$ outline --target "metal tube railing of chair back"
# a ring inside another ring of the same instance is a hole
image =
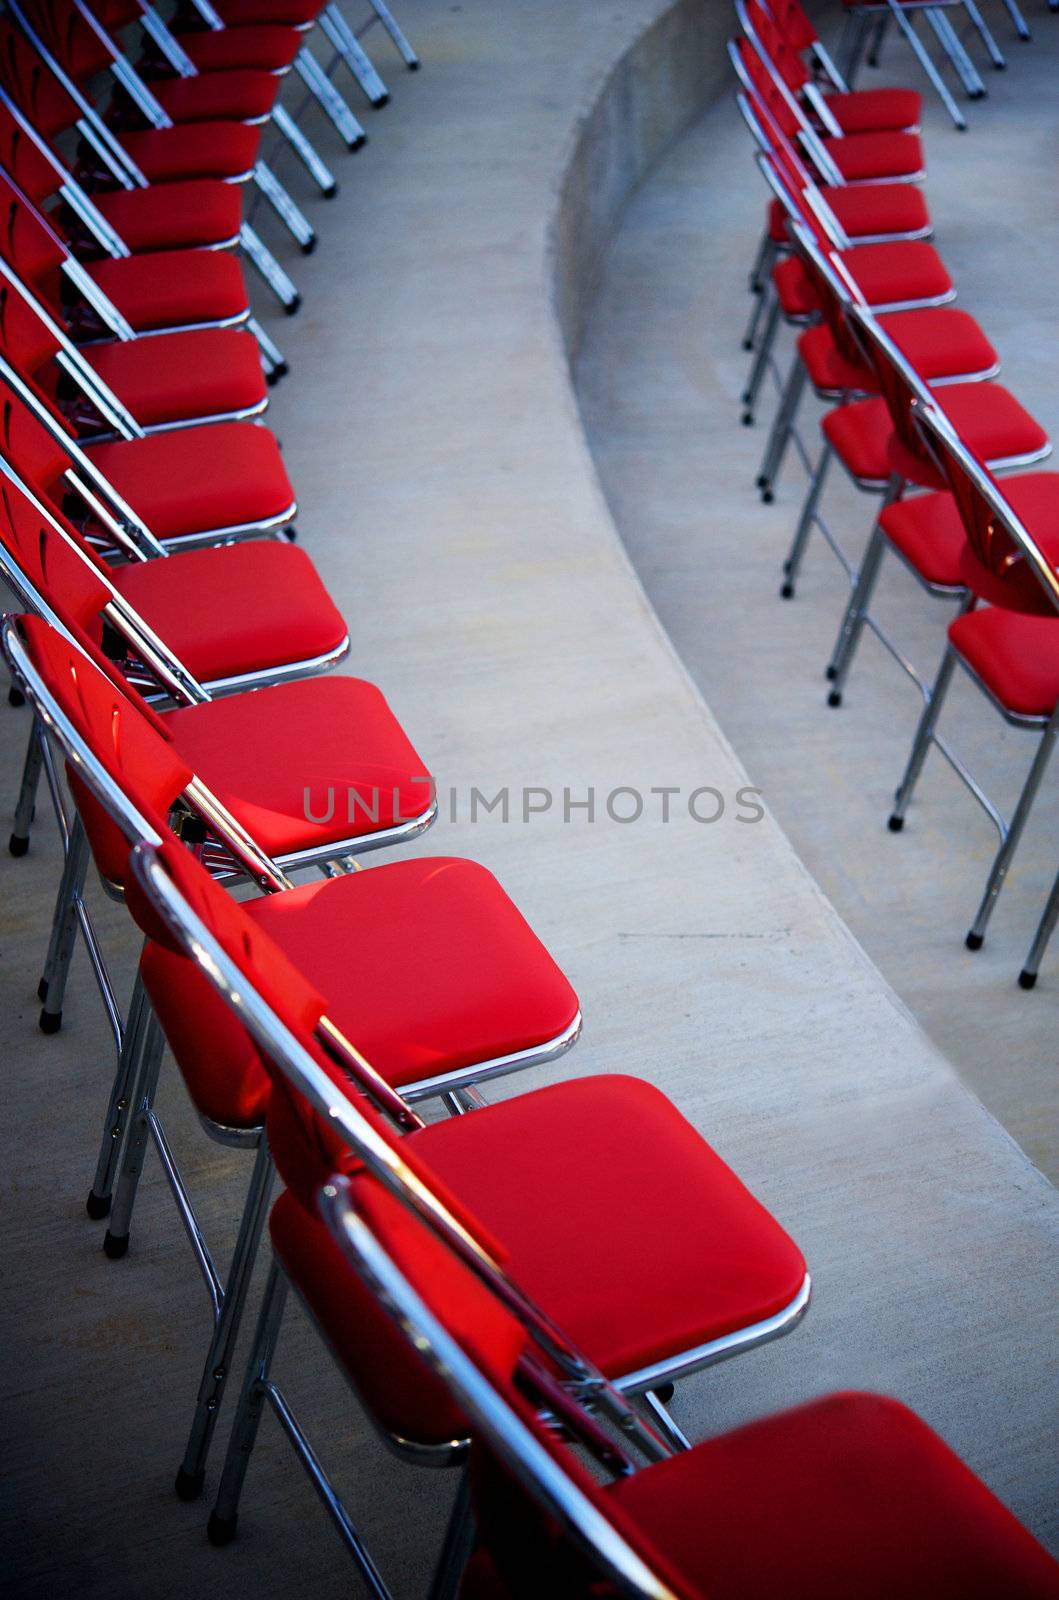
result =
[[[1017,561],[1024,561],[1052,608],[1059,614],[1059,575],[999,487],[959,436],[949,420],[930,396],[925,402],[917,397],[912,406],[914,420],[925,437],[950,484],[955,474],[962,473],[978,497],[988,506],[991,517],[990,534],[997,531],[994,522],[1013,548],[1002,554],[999,563],[987,552],[975,551],[1002,582],[1005,570],[1009,571]],[[1059,479],[1056,475],[1056,496],[1059,501]],[[964,499],[956,493],[958,505]]]
[[[0,161],[0,175],[14,194],[19,204],[55,248],[62,252],[63,260],[61,270],[82,297],[117,338],[126,341],[135,337],[133,328],[109,298],[93,279],[85,267],[73,254],[67,241],[55,228],[52,220],[25,191],[15,175]]]
[[[740,27],[761,65],[778,98],[783,102],[798,128],[798,136],[818,169],[830,182],[841,184],[843,180],[840,172],[825,146],[811,124],[803,108],[794,96],[753,25],[746,11],[745,0],[735,0],[736,15]]]
[[[368,1283],[404,1335],[450,1387],[494,1455],[517,1477],[528,1493],[624,1595],[640,1600],[678,1600],[673,1591],[650,1567],[566,1471],[457,1340],[435,1316],[353,1206],[347,1180],[337,1178],[322,1192],[321,1207],[333,1236],[353,1266]]]
[[[901,442],[918,458],[930,458],[911,411],[913,400],[929,405],[934,403],[931,391],[863,301],[858,288],[847,309],[847,322],[877,377],[896,432]],[[841,262],[832,257],[833,264],[854,288]]]
[[[57,180],[56,187],[61,196],[94,236],[105,251],[114,258],[128,258],[132,252],[112,226],[102,215],[81,186],[55,154],[46,141],[12,97],[4,85],[0,82],[0,103],[25,135],[36,151],[50,166]]]
[[[486,1250],[400,1155],[399,1141],[388,1140],[345,1094],[261,996],[251,974],[235,962],[183,897],[152,850],[133,849],[131,868],[159,915],[277,1069],[357,1157],[403,1203],[420,1216],[521,1321],[569,1377],[621,1416],[626,1434],[639,1440],[644,1451],[660,1457],[671,1453],[667,1445],[553,1324],[550,1318],[518,1288]],[[358,1051],[350,1068],[353,1081],[363,1087],[365,1067],[377,1080],[379,1075]],[[325,1050],[337,1031],[326,1019],[316,1038]]]
[[[147,85],[121,51],[106,28],[98,21],[83,0],[66,0],[110,57],[112,73],[115,79],[129,96],[143,117],[155,128],[173,127],[172,120]]]

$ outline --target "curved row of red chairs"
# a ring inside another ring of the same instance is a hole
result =
[[[266,1222],[272,1256],[208,1525],[215,1544],[233,1539],[261,1414],[273,1409],[370,1593],[393,1592],[271,1371],[292,1286],[387,1443],[412,1464],[454,1469],[459,1488],[429,1590],[434,1600],[532,1596],[759,1597],[1057,1597],[1059,1567],[924,1422],[893,1399],[840,1393],[692,1446],[667,1407],[675,1383],[794,1329],[809,1308],[810,1276],[798,1245],[669,1099],[645,1080],[617,1074],[565,1079],[487,1103],[481,1085],[563,1056],[581,1032],[580,1002],[564,974],[490,871],[458,856],[405,856],[364,868],[361,857],[418,837],[437,817],[430,770],[375,684],[327,672],[348,650],[347,625],[291,532],[296,506],[274,439],[255,419],[266,402],[239,267],[207,246],[245,240],[215,174],[188,173],[173,124],[150,125],[149,105],[198,111],[223,132],[203,141],[220,163],[268,110],[258,77],[276,69],[294,0],[226,0],[211,26],[164,29],[203,70],[181,75],[156,12],[73,0],[20,0],[3,20],[3,143],[0,244],[0,570],[23,607],[2,622],[3,656],[33,715],[12,850],[28,850],[34,800],[43,779],[58,817],[64,859],[40,990],[42,1029],[59,1030],[74,943],[88,951],[113,1034],[116,1059],[87,1206],[112,1260],[129,1257],[135,1199],[148,1149],[155,1148],[207,1291],[212,1322],[175,1491],[188,1501],[202,1494]],[[222,1275],[159,1113],[156,1095],[167,1046],[202,1128],[221,1147],[247,1150],[251,1169],[231,1263]],[[89,867],[144,935],[128,1007],[121,1006],[92,909]],[[123,185],[111,161],[164,159],[183,175]],[[125,248],[104,259],[82,230],[119,230]],[[127,28],[141,24],[147,54],[134,63]]]
[[[814,75],[811,31],[797,0],[737,0],[741,37],[730,46],[740,105],[770,197],[766,231],[752,271],[753,311],[745,342],[754,352],[743,421],[751,421],[767,373],[780,391],[756,485],[767,504],[792,447],[806,466],[809,482],[784,567],[781,595],[792,599],[811,535],[818,529],[846,571],[851,587],[827,669],[829,706],[841,706],[864,628],[872,629],[920,690],[923,710],[888,825],[901,832],[927,754],[936,745],[998,828],[998,846],[965,944],[979,950],[1059,732],[1059,473],[1028,470],[1052,450],[1044,429],[996,379],[1000,358],[981,326],[952,304],[957,289],[932,243],[930,216],[917,181],[925,174],[916,96],[905,88],[825,92]],[[1005,818],[939,728],[945,697],[958,666],[968,674],[1007,723],[1039,735],[1035,753],[1010,820]],[[881,563],[892,550],[929,594],[958,609],[932,680],[910,663],[870,609]],[[882,498],[864,553],[851,557],[821,512],[828,473],[837,462],[858,489]],[[1059,877],[1052,886],[1018,982],[1032,989],[1059,913]],[[796,426],[805,387],[827,404],[816,456]],[[796,356],[782,375],[773,354],[778,327],[785,322],[796,330]]]

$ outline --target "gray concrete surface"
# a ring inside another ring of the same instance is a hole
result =
[[[582,998],[587,1033],[562,1072],[638,1071],[663,1087],[800,1240],[816,1276],[816,1307],[792,1339],[688,1383],[675,1408],[694,1435],[839,1384],[879,1385],[913,1402],[1042,1536],[1059,1543],[1054,1494],[1056,1193],[960,1082],[837,916],[773,820],[738,822],[735,795],[748,778],[658,624],[610,521],[577,418],[554,312],[551,239],[578,123],[608,140],[639,137],[620,117],[588,115],[615,60],[666,7],[657,0],[441,6],[405,0],[401,12],[425,59],[418,79],[391,72],[395,94],[363,156],[342,164],[342,197],[312,207],[323,237],[316,257],[292,261],[307,299],[296,321],[269,318],[293,365],[271,408],[302,503],[301,534],[352,623],[350,670],[378,679],[440,780],[447,814],[421,850],[466,852],[493,867],[567,969]],[[81,1210],[108,1068],[107,1042],[79,961],[62,1034],[46,1042],[36,1033],[34,987],[58,855],[54,831],[43,818],[29,858],[3,867],[5,1334],[5,1575],[21,1596],[305,1595],[350,1583],[339,1549],[273,1422],[264,1423],[236,1544],[218,1553],[204,1542],[205,1505],[179,1505],[170,1494],[205,1335],[205,1305],[156,1165],[148,1168],[129,1257],[107,1263]],[[422,1594],[451,1484],[389,1463],[307,1326],[292,1318],[277,1370],[399,1594]],[[247,1164],[206,1144],[176,1082],[167,1083],[163,1107],[213,1238],[228,1239]],[[469,786],[487,790],[545,788],[577,798],[633,786],[649,797],[641,822],[563,820],[561,800],[527,823],[467,820]],[[727,800],[724,818],[707,826],[676,805],[667,824],[651,788],[715,786]],[[5,713],[4,794],[13,797],[24,717]],[[103,908],[116,968],[128,972],[134,948],[116,909]],[[636,1182],[636,1129],[617,1160]],[[693,108],[672,103],[674,133]]]
[[[901,838],[884,829],[918,716],[919,696],[874,638],[865,636],[841,711],[827,710],[822,674],[846,599],[845,577],[819,537],[810,547],[795,602],[778,599],[779,573],[804,489],[804,473],[791,456],[774,505],[763,507],[751,487],[775,403],[770,395],[753,430],[740,427],[738,397],[746,367],[737,337],[747,310],[745,271],[761,221],[763,187],[750,166],[742,124],[729,103],[719,104],[671,154],[630,206],[611,250],[578,370],[578,389],[593,451],[618,526],[664,626],[800,856],[865,948],[968,1083],[1053,1180],[1059,1172],[1059,948],[1053,943],[1033,995],[1014,984],[1055,873],[1059,834],[1059,769],[1049,771],[981,953],[971,956],[961,945],[985,882],[997,835],[942,759],[932,754]],[[958,303],[978,317],[1001,353],[1003,379],[1057,439],[1056,371],[1059,347],[1053,262],[1059,246],[1054,164],[1059,144],[1059,25],[1042,17],[1033,49],[1012,48],[1010,72],[990,75],[990,100],[973,109],[971,133],[962,137],[927,103],[928,196],[940,249],[959,288]],[[943,714],[942,730],[1009,815],[1035,747],[1035,736],[1006,726],[961,674]],[[884,566],[877,610],[889,632],[930,679],[953,607],[927,597],[892,556]],[[855,559],[864,546],[874,505],[833,472],[823,506],[830,524]],[[803,406],[804,432],[816,455],[820,407],[810,400]],[[891,79],[904,59],[892,45],[882,71]],[[784,371],[794,343],[788,332],[781,345]]]

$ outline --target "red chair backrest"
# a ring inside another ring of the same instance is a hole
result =
[[[793,93],[798,94],[811,76],[795,50],[791,48],[784,33],[760,0],[746,0],[746,15],[756,37],[775,68]]]
[[[41,372],[58,352],[61,346],[37,312],[10,283],[0,277],[0,352],[29,382],[41,373],[41,380],[33,383],[38,392],[53,394],[55,386],[54,376]]]
[[[20,624],[27,650],[42,680],[96,759],[141,815],[162,836],[167,832],[166,815],[194,775],[175,750],[163,726],[122,687],[98,650],[85,651],[83,639],[73,644],[41,618],[24,617]],[[107,808],[68,765],[68,775],[99,869],[111,882],[126,883],[130,842]]]
[[[968,544],[960,565],[967,586],[981,599],[1006,609],[1054,617],[1059,610],[1059,599],[1043,585],[998,507],[992,504],[957,452],[950,447],[943,433],[930,429],[927,434],[928,447],[939,463],[959,509]],[[963,446],[990,488],[994,491],[1002,508],[1006,503],[1002,487],[983,461],[964,442]],[[1059,476],[1055,501],[1059,504]],[[936,409],[943,410],[935,397]]]
[[[72,80],[80,86],[111,65],[112,55],[74,6],[61,0],[20,0],[21,10],[41,41]]]
[[[751,42],[744,37],[736,43],[741,62],[755,94],[784,137],[790,140],[796,139],[801,128],[801,121],[771,76]]]
[[[799,52],[808,49],[817,42],[818,35],[799,0],[768,0],[769,9],[790,48]]]
[[[25,37],[14,25],[0,18],[0,82],[19,108],[47,140],[75,125],[81,114],[77,104],[64,89]]]
[[[42,203],[56,191],[61,180],[54,167],[35,145],[29,135],[6,105],[0,104],[0,166],[35,203]]]
[[[20,277],[44,295],[53,309],[58,305],[61,268],[66,256],[63,246],[56,242],[40,219],[24,201],[4,174],[0,171],[0,254]]]
[[[49,501],[72,538],[79,538],[57,508],[63,492],[63,476],[69,464],[69,457],[19,397],[0,375],[0,452],[14,468],[22,480]]]

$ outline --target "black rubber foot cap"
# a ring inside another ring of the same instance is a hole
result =
[[[86,1200],[85,1208],[88,1215],[92,1220],[101,1220],[110,1214],[111,1206],[111,1196],[99,1196],[91,1189]]]
[[[123,1258],[127,1252],[129,1244],[129,1235],[115,1235],[108,1229],[104,1238],[103,1249],[107,1257],[114,1260]]]
[[[743,350],[749,352],[754,348],[752,339],[744,339],[742,342],[742,346]]]
[[[839,690],[832,690],[827,697],[827,702],[830,707],[837,708],[841,706],[842,702],[842,692]]]
[[[13,686],[9,689],[8,696],[8,702],[11,707],[22,707],[25,703],[25,696],[20,690]]]
[[[390,96],[388,92],[383,95],[372,100],[371,105],[374,110],[380,110],[386,106],[390,100]]]
[[[966,934],[965,944],[967,949],[974,951],[980,950],[984,943],[984,935],[974,933],[973,931]]]
[[[788,581],[783,583],[780,592],[781,598],[788,600],[792,599],[794,595],[794,587],[792,583]]]
[[[1031,990],[1035,987],[1037,980],[1037,973],[1024,970],[1018,975],[1018,983],[1021,988],[1025,990]]]
[[[358,151],[368,143],[367,134],[363,134],[348,142],[347,148],[352,153]]]
[[[743,426],[748,427],[752,426],[754,421],[753,413],[749,411],[742,413],[741,421]]]
[[[9,851],[12,856],[17,858],[25,856],[28,852],[29,846],[29,838],[12,833],[9,840]]]
[[[290,302],[284,305],[284,311],[288,316],[292,316],[296,314],[300,308],[302,303],[302,297],[298,293]]]
[[[836,674],[836,670],[833,664],[829,664],[825,670],[825,677],[827,681],[834,681]]]
[[[993,64],[996,71],[1003,71],[1007,69],[1007,64],[1006,60],[1001,62],[996,62]]]
[[[893,813],[888,819],[887,825],[890,832],[897,833],[903,831],[904,823],[904,818]]]
[[[987,97],[987,91],[984,89],[969,92],[969,98],[973,101],[978,101]]]
[[[175,1477],[174,1486],[177,1497],[183,1501],[190,1502],[199,1498],[203,1488],[205,1477],[205,1470],[201,1467],[196,1473],[188,1472],[182,1464]]]
[[[62,1011],[54,1012],[45,1009],[41,1010],[38,1020],[40,1031],[47,1035],[55,1034],[60,1030],[62,1023]]]
[[[231,1543],[236,1538],[238,1515],[228,1518],[222,1518],[215,1512],[211,1512],[207,1527],[207,1536],[211,1544],[218,1547],[222,1547]]]
[[[301,253],[307,256],[312,254],[316,249],[318,241],[317,236],[313,235],[305,243],[301,245]]]
[[[330,200],[336,197],[338,193],[338,184],[335,182],[322,190],[321,192],[324,199]]]
[[[761,494],[761,499],[764,504],[768,505],[773,503],[774,499],[774,492],[770,489],[764,489]]]
[[[420,71],[421,66],[421,62],[417,59],[406,64],[410,72]]]

